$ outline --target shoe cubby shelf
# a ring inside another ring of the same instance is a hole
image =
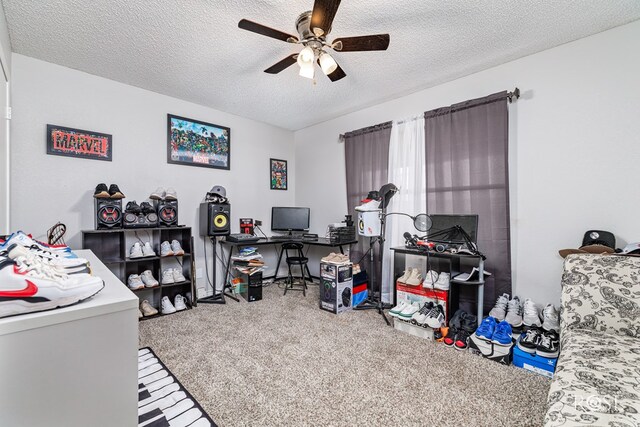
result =
[[[114,274],[125,285],[130,274],[140,274],[146,270],[151,270],[154,278],[160,282],[162,278],[162,271],[169,268],[178,268],[187,280],[182,282],[166,284],[148,288],[132,290],[141,300],[147,299],[151,305],[160,310],[162,297],[167,296],[173,304],[176,295],[180,294],[185,297],[188,292],[192,295],[187,301],[187,310],[195,305],[195,289],[193,265],[194,251],[191,227],[177,226],[173,227],[163,227],[128,229],[82,230],[82,245],[84,249],[90,249]],[[129,258],[130,250],[135,242],[149,242],[156,255],[147,257]],[[159,256],[161,243],[165,241],[171,242],[176,239],[186,253],[182,255]],[[153,316],[143,317],[141,320],[164,316],[160,314]]]

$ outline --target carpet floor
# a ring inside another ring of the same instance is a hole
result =
[[[503,366],[483,358],[404,334],[385,325],[383,319],[373,311],[349,312],[336,315],[318,309],[318,286],[311,286],[305,298],[301,292],[289,292],[283,297],[281,289],[274,285],[265,288],[263,301],[250,303],[230,301],[225,305],[200,305],[195,309],[140,323],[140,347],[150,346],[220,426],[379,425],[416,426],[420,425],[535,426],[542,424],[550,380],[514,367]]]

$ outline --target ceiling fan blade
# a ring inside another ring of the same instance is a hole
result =
[[[297,54],[292,54],[275,64],[268,68],[264,70],[265,73],[276,74],[282,71],[295,63],[297,59]]]
[[[281,40],[287,42],[296,43],[298,40],[298,38],[294,36],[272,28],[244,19],[242,19],[238,24],[239,28],[256,33],[269,37]]]
[[[329,33],[331,29],[333,21],[337,12],[341,0],[315,0],[311,18],[310,27],[311,31],[318,37]],[[320,29],[320,31],[315,29]]]
[[[346,74],[338,64],[336,63],[337,67],[333,72],[326,76],[332,81],[333,82],[334,82],[346,77]],[[318,58],[317,63],[321,68],[321,64]]]
[[[376,35],[361,36],[353,37],[339,38],[333,41],[333,49],[340,52],[357,51],[366,51],[385,50],[388,48],[390,40],[389,34],[378,34]]]

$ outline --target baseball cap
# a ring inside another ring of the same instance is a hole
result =
[[[559,254],[564,258],[570,254],[582,254],[586,253],[597,254],[611,254],[615,252],[615,236],[611,232],[599,230],[589,230],[584,235],[581,248],[576,249],[565,249],[559,250]]]

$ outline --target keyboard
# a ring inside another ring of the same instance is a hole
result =
[[[226,237],[226,240],[230,242],[241,243],[246,243],[257,242],[261,239],[259,237],[254,235],[241,233],[237,233],[235,234],[231,234]]]

